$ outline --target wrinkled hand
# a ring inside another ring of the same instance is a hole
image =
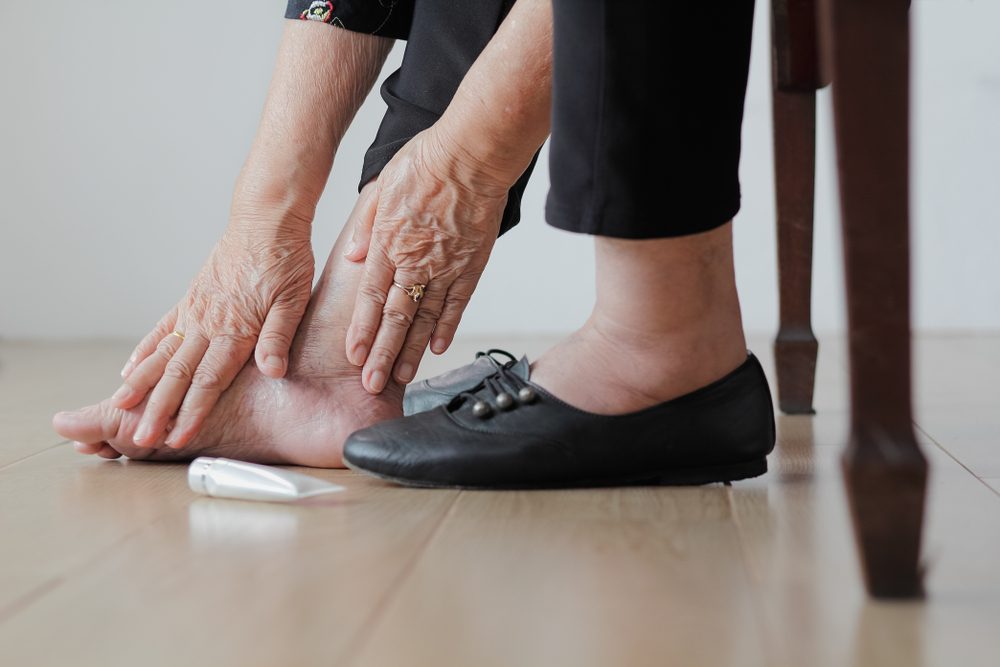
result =
[[[256,217],[239,219],[234,218],[185,296],[137,346],[122,371],[125,382],[112,398],[116,406],[125,409],[138,405],[150,394],[134,439],[138,446],[150,447],[162,442],[170,420],[177,415],[164,444],[180,449],[195,435],[220,396],[237,375],[256,348],[256,364],[268,377],[279,378],[285,374],[290,345],[309,300],[314,270],[309,221],[297,219],[278,225]]]
[[[391,375],[404,384],[412,380],[429,341],[433,353],[442,354],[451,343],[460,320],[483,271],[497,236],[510,184],[493,177],[436,134],[433,127],[411,139],[381,171],[367,212],[357,222],[345,258],[366,262],[346,342],[348,361],[363,368],[362,383],[370,393],[381,393]],[[416,284],[427,285],[423,296],[417,304],[394,282],[407,287]]]

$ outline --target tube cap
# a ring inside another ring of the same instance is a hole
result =
[[[215,459],[211,457],[197,457],[190,465],[188,471],[188,480],[189,488],[196,493],[206,495],[208,494],[206,479]]]

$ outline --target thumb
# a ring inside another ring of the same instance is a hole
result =
[[[294,298],[286,298],[275,303],[266,316],[255,350],[255,360],[259,370],[267,376],[275,379],[283,377],[287,370],[289,353],[292,341],[305,310],[306,303]]]
[[[353,262],[360,262],[366,259],[370,245],[378,201],[377,184],[369,183],[363,190],[349,218],[349,222],[352,226],[352,236],[343,254],[346,259]]]

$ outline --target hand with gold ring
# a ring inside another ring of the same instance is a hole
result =
[[[365,268],[347,338],[347,359],[363,369],[361,382],[370,393],[380,393],[391,379],[404,384],[412,380],[428,344],[437,355],[447,350],[496,241],[510,183],[493,183],[485,179],[472,184],[464,179],[470,172],[441,141],[433,127],[410,140],[385,167],[376,181],[373,200],[354,228],[352,241],[344,255],[352,261],[365,261]]]
[[[267,376],[280,379],[286,372],[290,344],[308,303],[314,270],[310,236],[311,221],[283,213],[266,216],[262,210],[255,214],[236,215],[184,297],[141,341],[122,370],[123,384],[111,399],[115,406],[126,410],[147,401],[134,440],[139,447],[167,446],[180,448],[192,439],[221,395],[256,350],[257,367]]]

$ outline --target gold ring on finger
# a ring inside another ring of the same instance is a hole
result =
[[[397,282],[393,282],[393,285],[404,291],[414,303],[418,303],[423,298],[426,287],[426,284],[420,284],[416,283],[411,285],[408,287]]]
[[[168,335],[173,336],[175,336],[182,340],[182,342],[185,338],[184,334],[176,330],[174,330]]]

